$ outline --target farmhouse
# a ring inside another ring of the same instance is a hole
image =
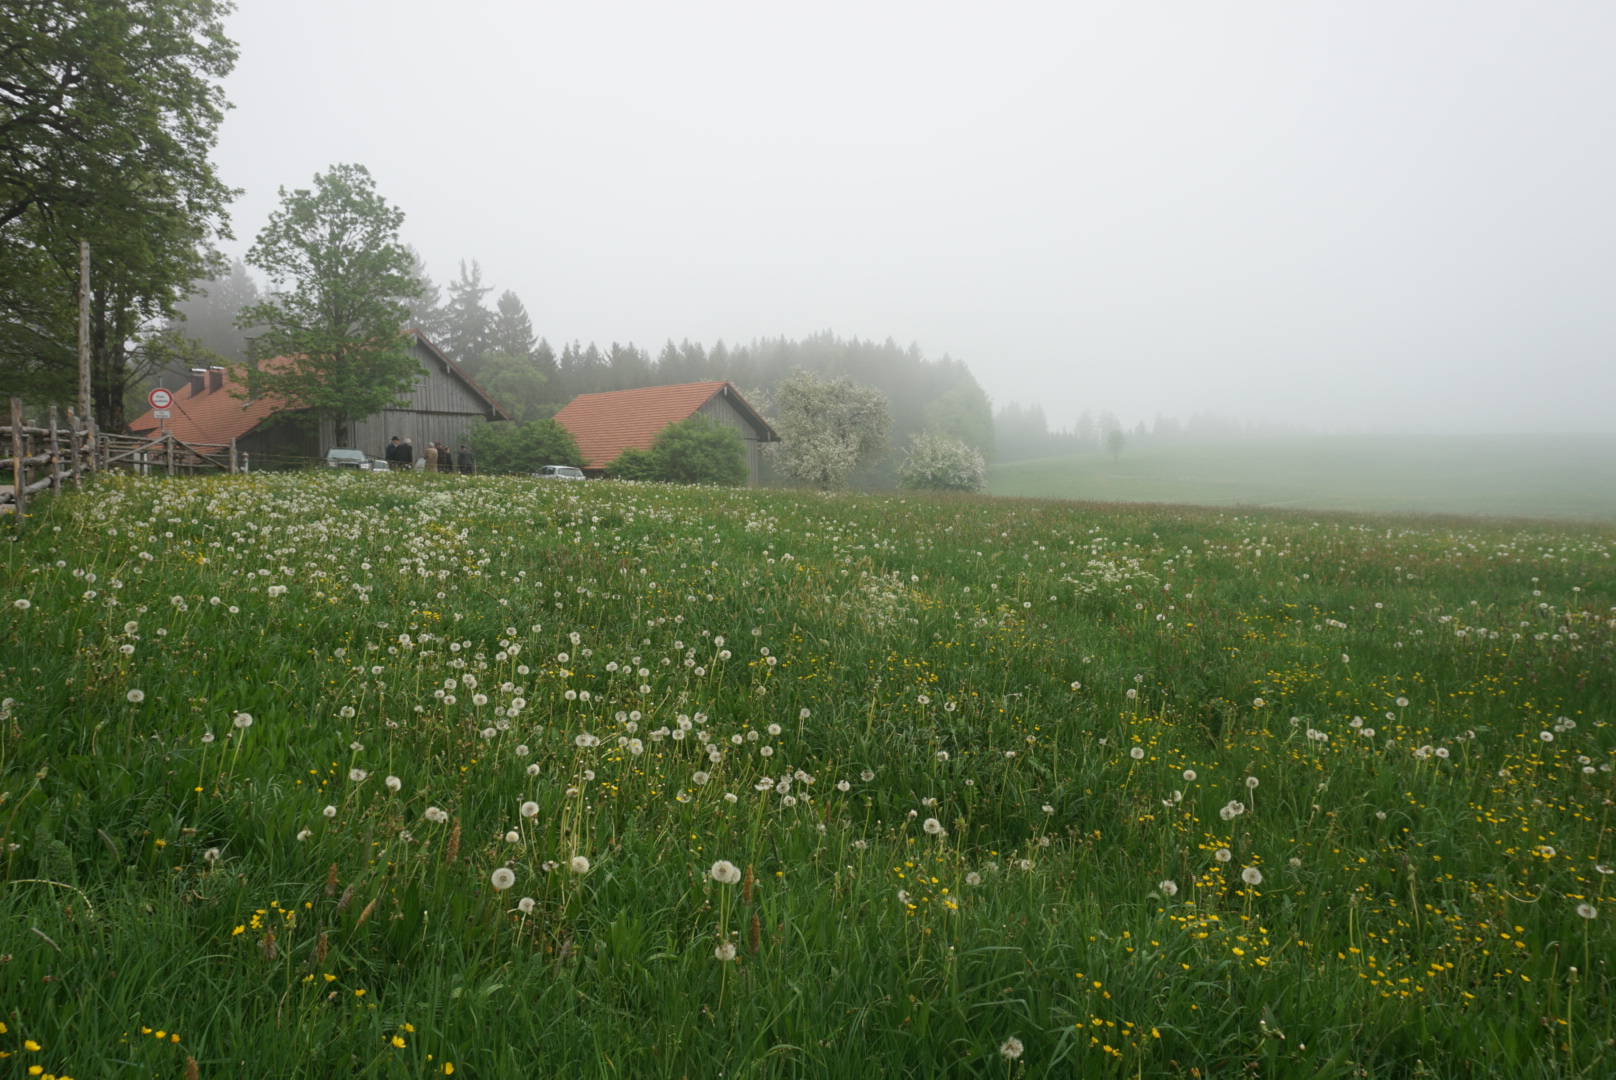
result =
[[[226,444],[234,437],[239,450],[264,463],[297,458],[319,458],[336,445],[333,421],[310,423],[267,421],[288,411],[282,402],[272,398],[245,398],[246,390],[222,367],[192,369],[189,384],[177,390],[168,420],[158,420],[150,410],[127,425],[134,434],[156,433],[165,427],[183,443]],[[478,422],[510,419],[506,411],[418,331],[410,330],[410,350],[420,363],[422,374],[403,405],[350,423],[350,444],[375,458],[382,458],[387,441],[394,435],[412,442],[418,454],[429,441],[456,447],[467,440],[470,428]]]
[[[738,431],[745,443],[749,485],[756,486],[760,479],[759,444],[780,441],[777,434],[728,381],[712,381],[578,395],[553,418],[573,434],[585,460],[584,473],[598,477],[626,448],[649,450],[659,431],[699,413]]]

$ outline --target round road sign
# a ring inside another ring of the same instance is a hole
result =
[[[149,404],[155,410],[168,409],[173,403],[173,393],[163,388],[159,387],[151,390],[148,395]]]

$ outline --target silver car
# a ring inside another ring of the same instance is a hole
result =
[[[534,475],[541,478],[564,480],[586,480],[585,474],[579,469],[574,467],[562,465],[550,465],[542,468]]]
[[[345,448],[331,448],[326,457],[327,466],[333,468],[348,468],[366,471],[386,471],[387,465],[386,461],[376,461],[370,458],[362,450]]]

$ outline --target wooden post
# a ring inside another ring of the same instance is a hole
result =
[[[238,456],[236,439],[233,435],[229,441],[229,475],[238,475]]]
[[[50,404],[48,414],[48,419],[50,454],[49,466],[51,482],[51,490],[53,495],[59,495],[61,491],[61,480],[59,467],[60,459],[60,448],[56,404]]]
[[[173,477],[175,473],[174,440],[172,435],[165,430],[164,435],[166,458],[166,471],[168,476]]]
[[[23,461],[25,454],[22,435],[22,400],[13,396],[10,400],[11,445],[13,462],[13,501],[17,530],[21,531],[26,502],[24,492],[27,485],[26,468]]]
[[[69,447],[71,455],[70,462],[71,477],[75,490],[81,490],[80,456],[82,444],[79,432],[79,421],[73,409],[69,407],[67,411]]]
[[[90,305],[91,297],[90,274],[90,247],[87,241],[80,241],[80,271],[78,325],[78,407],[81,418],[87,422],[93,420],[93,403],[91,389],[90,347]]]

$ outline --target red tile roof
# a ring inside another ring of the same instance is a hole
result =
[[[649,450],[657,434],[669,425],[685,421],[716,395],[726,390],[731,401],[742,414],[756,418],[761,439],[774,442],[774,432],[727,381],[712,381],[578,395],[553,418],[573,433],[589,469],[604,468],[627,448]]]
[[[261,398],[248,401],[234,395],[246,395],[244,386],[233,379],[227,368],[223,373],[223,385],[218,389],[209,391],[215,372],[210,373],[201,393],[194,392],[194,381],[173,391],[174,399],[166,426],[179,441],[189,443],[222,444],[245,435],[282,405],[279,399]],[[166,422],[155,418],[149,410],[128,424],[129,431],[136,433],[157,432]]]

